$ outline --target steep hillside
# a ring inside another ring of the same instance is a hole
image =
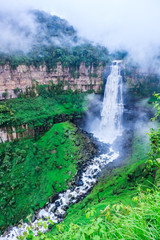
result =
[[[94,145],[87,136],[83,135],[81,131],[74,125],[68,122],[65,122],[56,124],[38,140],[30,139],[22,139],[18,142],[8,142],[0,145],[0,170],[1,174],[0,185],[0,191],[1,195],[0,202],[1,207],[0,224],[0,229],[3,230],[8,226],[18,223],[21,219],[25,219],[29,214],[45,205],[47,201],[52,202],[52,198],[56,197],[56,193],[61,192],[68,188],[81,164],[90,159],[92,155],[96,152]]]
[[[23,137],[33,137],[36,139],[38,138],[53,126],[54,122],[55,123],[63,122],[67,120],[74,120],[79,118],[83,115],[87,108],[87,96],[84,94],[76,94],[68,93],[63,95],[64,91],[61,90],[59,85],[54,85],[47,92],[47,86],[39,86],[39,97],[29,97],[29,94],[33,93],[28,91],[27,96],[26,93],[20,97],[16,99],[11,99],[0,104],[0,130],[1,136],[0,142],[10,141],[15,139],[19,139]],[[57,91],[58,95],[55,95],[55,86]]]

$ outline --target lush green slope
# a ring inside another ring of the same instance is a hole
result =
[[[11,127],[15,127],[16,133],[24,133],[25,129],[24,130],[23,125],[28,125],[29,129],[34,130],[35,137],[38,137],[47,130],[55,123],[78,118],[83,115],[87,108],[87,101],[86,94],[69,94],[63,95],[61,92],[61,95],[48,96],[46,95],[41,97],[35,98],[31,97],[27,98],[23,98],[11,99],[0,103],[0,127],[7,127],[8,131],[13,131]]]
[[[86,219],[90,218],[91,215],[94,219],[88,224],[70,224],[68,231],[64,228],[62,224],[58,226],[59,232],[57,236],[53,235],[48,238],[38,237],[34,239],[63,240],[70,239],[75,240],[79,239],[83,240],[87,240],[91,239],[96,240],[103,240],[108,239],[113,240],[117,239],[117,240],[121,239],[130,240],[130,239],[137,240],[145,240],[143,239],[157,240],[159,239],[160,229],[160,192],[147,189],[148,190],[147,194],[140,190],[136,197],[133,198],[130,203],[137,206],[132,207],[122,204],[106,205],[104,209],[95,217],[95,210],[88,210],[86,213]]]
[[[68,122],[56,124],[36,142],[32,139],[26,140],[22,140],[18,142],[13,142],[2,144],[0,146],[0,160],[1,164],[0,171],[1,175],[0,184],[0,195],[1,193],[0,204],[1,208],[0,221],[1,229],[7,226],[16,223],[21,219],[25,217],[34,210],[40,208],[48,201],[49,197],[58,192],[65,190],[75,174],[79,163],[86,160],[94,153],[94,149],[91,143],[86,146],[85,142],[89,140],[81,134],[75,126]],[[86,154],[86,150],[88,150],[88,154]]]

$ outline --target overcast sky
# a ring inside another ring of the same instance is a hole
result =
[[[80,35],[90,40],[105,44],[110,50],[121,49],[125,49],[129,51],[132,58],[136,59],[140,62],[144,62],[147,66],[159,52],[160,40],[160,0],[28,0],[24,1],[20,0],[6,0],[0,3],[0,9],[5,11],[9,10],[16,13],[23,9],[32,8],[41,9],[66,19],[78,30]]]

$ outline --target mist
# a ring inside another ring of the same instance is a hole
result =
[[[158,57],[160,54],[160,30],[159,26],[160,20],[160,0],[111,0],[113,1],[105,0],[79,0],[75,1],[71,0],[53,0],[55,1],[48,0],[44,1],[40,0],[28,0],[26,3],[19,0],[7,0],[4,2],[0,3],[0,9],[7,13],[8,12],[17,19],[21,18],[21,24],[25,26],[27,25],[34,33],[35,27],[33,19],[24,14],[18,14],[23,11],[23,13],[29,9],[40,9],[65,19],[78,30],[78,34],[83,38],[86,38],[95,43],[99,43],[104,45],[112,52],[119,50],[124,50],[128,51],[128,59],[141,66],[142,70],[145,70],[149,68],[159,72],[159,62]],[[10,45],[16,47],[23,48],[23,43],[26,49],[30,47],[32,42],[32,35],[26,39],[23,33],[19,34],[15,33],[13,28],[7,26],[5,21],[2,21],[0,25],[0,32],[2,37],[0,41],[1,49],[6,47],[8,40]]]
[[[8,11],[10,10],[3,11],[1,9],[0,14],[0,36],[1,34],[0,43],[0,51],[6,52],[19,51],[28,52],[31,48],[33,44],[34,40],[34,36],[36,33],[37,26],[32,14],[24,10],[25,11]]]

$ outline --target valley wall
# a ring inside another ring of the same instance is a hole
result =
[[[47,71],[47,68],[44,64],[37,68],[33,66],[20,65],[15,69],[11,69],[10,65],[8,64],[0,66],[0,99],[4,99],[4,92],[8,92],[6,98],[14,98],[18,96],[15,93],[15,89],[20,89],[24,92],[27,87],[31,87],[35,81],[40,85],[47,84],[52,80],[55,85],[59,81],[63,81],[64,85],[64,89],[66,90],[70,87],[73,91],[78,90],[84,92],[90,90],[97,92],[101,89],[103,83],[102,79],[104,68],[101,64],[97,67],[86,67],[85,63],[81,62],[79,69],[73,72],[73,70],[62,66],[62,64],[58,61],[56,68],[51,70],[52,71]]]

